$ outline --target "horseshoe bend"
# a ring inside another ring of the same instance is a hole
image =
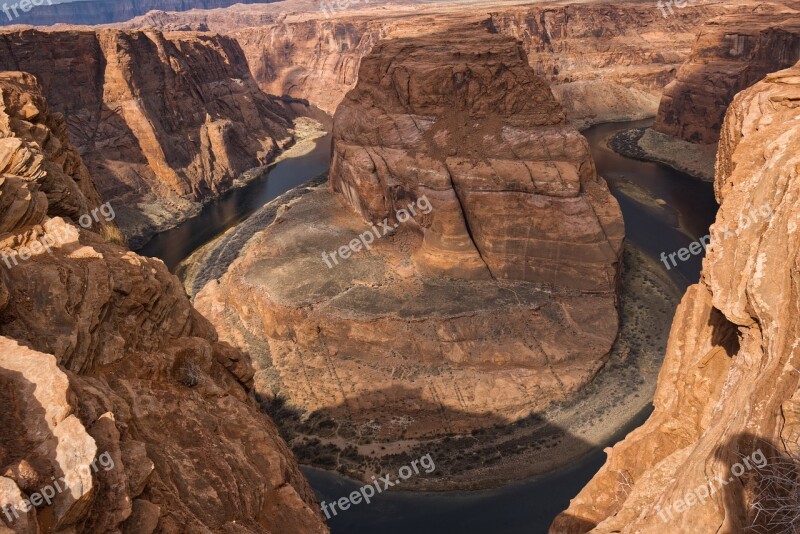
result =
[[[800,134],[800,4],[796,2],[510,3],[481,0],[425,2],[162,0],[20,1],[0,10],[0,120],[0,534],[156,533],[391,534],[790,533],[800,528],[796,243]]]
[[[476,27],[462,27],[417,37],[394,39],[376,46],[362,61],[356,87],[348,93],[334,116],[332,163],[328,180],[280,207],[273,223],[250,242],[245,252],[219,281],[210,282],[195,298],[196,307],[216,324],[224,339],[254,355],[258,393],[281,398],[314,420],[298,423],[297,431],[319,438],[331,437],[326,422],[338,426],[336,437],[355,447],[373,441],[408,448],[416,439],[423,442],[524,419],[555,403],[569,401],[596,375],[608,357],[618,331],[618,287],[624,229],[619,207],[596,172],[586,139],[567,122],[547,83],[532,72],[520,42]],[[361,251],[337,256],[336,249],[353,241]],[[372,228],[381,238],[358,239]],[[408,210],[423,200],[429,210]]]

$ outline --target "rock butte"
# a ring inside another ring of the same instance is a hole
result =
[[[618,331],[616,287],[624,231],[619,206],[595,171],[587,142],[567,121],[546,83],[532,72],[520,42],[473,25],[413,38],[391,39],[379,44],[362,62],[357,86],[346,96],[335,117],[333,157],[329,183],[285,205],[272,224],[249,242],[244,252],[219,281],[212,281],[196,296],[195,305],[213,321],[227,341],[249,352],[257,363],[256,390],[266,395],[285,396],[293,406],[329,417],[352,432],[345,441],[434,438],[516,420],[576,394],[600,370]],[[320,256],[350,241],[385,217],[398,229],[330,269]],[[404,223],[396,212],[427,197],[432,209]]]
[[[78,213],[97,207],[99,198],[76,149],[67,141],[64,119],[49,112],[38,83],[29,73],[0,72],[0,252],[19,252],[46,236],[62,236],[49,254],[39,247],[29,259],[0,264],[0,507],[12,506],[65,475],[71,483],[69,491],[60,491],[51,505],[18,512],[13,532],[177,532],[227,531],[282,534],[286,532],[328,533],[319,514],[313,494],[273,423],[261,412],[251,393],[253,370],[246,355],[219,341],[211,324],[193,310],[178,281],[160,261],[142,257],[102,238],[119,234],[112,221],[76,234]],[[104,452],[114,461],[113,468],[88,475],[83,468]]]
[[[781,532],[769,512],[757,514],[751,503],[757,495],[785,499],[791,507],[793,495],[776,493],[766,482],[781,461],[795,469],[800,431],[800,409],[797,341],[800,331],[796,308],[799,298],[797,284],[799,190],[797,149],[800,145],[800,64],[766,76],[764,80],[737,95],[728,109],[721,133],[714,186],[720,209],[713,227],[734,229],[730,235],[713,244],[705,260],[701,282],[690,287],[676,313],[654,402],[655,412],[644,425],[608,451],[607,463],[550,528],[552,534],[587,532],[689,532],[743,532],[754,525],[761,532]],[[733,478],[732,466],[759,448],[768,460],[766,468],[751,470],[720,488],[701,502],[677,512],[673,505],[709,480]],[[766,204],[773,215],[739,222]],[[659,515],[659,509],[668,520],[667,526]]]

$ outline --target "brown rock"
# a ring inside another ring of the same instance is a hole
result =
[[[800,145],[800,117],[797,105],[800,94],[800,65],[772,74],[735,97],[727,112],[718,153],[715,189],[721,207],[712,230],[712,245],[705,260],[701,283],[690,287],[676,313],[654,403],[655,411],[647,422],[610,450],[607,463],[551,527],[551,532],[743,532],[752,527],[761,533],[782,531],[769,512],[757,512],[754,503],[764,491],[794,507],[796,495],[768,485],[768,474],[782,467],[796,474],[798,425],[797,412],[798,370],[795,347],[800,330],[795,308],[800,296],[793,281],[797,263],[798,242],[795,231],[798,210],[797,149]],[[767,462],[738,474],[733,466],[760,449]],[[696,488],[708,487],[712,480],[714,490],[706,499],[696,499],[694,505],[674,507]]]
[[[0,161],[11,162],[0,184],[0,248],[7,255],[0,267],[2,313],[0,321],[0,465],[0,497],[5,501],[19,498],[19,490],[35,491],[54,477],[66,476],[70,490],[58,493],[51,506],[43,505],[12,524],[19,531],[102,532],[120,530],[174,532],[220,530],[235,522],[241,532],[276,533],[327,533],[312,493],[292,455],[268,417],[261,413],[246,383],[253,376],[246,356],[219,343],[213,327],[192,308],[179,282],[160,261],[141,257],[121,246],[109,243],[91,229],[78,231],[70,220],[56,216],[67,205],[76,205],[98,196],[90,181],[79,187],[65,167],[76,150],[66,143],[57,151],[24,136],[34,128],[40,139],[48,139],[61,122],[36,103],[37,114],[28,106],[6,106],[0,110],[0,123],[16,126],[8,133],[19,142],[0,147]],[[1,102],[44,102],[28,74],[0,74]],[[40,248],[24,260],[22,246],[32,249],[47,236],[60,237],[49,251]],[[48,178],[50,190],[86,191],[86,196],[50,197],[43,191]],[[60,172],[37,173],[35,165],[48,169],[61,165]]]
[[[23,70],[36,75],[53,109],[66,115],[70,140],[77,146],[101,195],[116,208],[116,219],[132,246],[138,247],[157,230],[168,228],[197,213],[205,201],[231,188],[243,171],[265,164],[290,141],[289,122],[277,104],[255,86],[240,46],[228,37],[187,33],[123,32],[110,30],[46,32],[29,30],[0,33],[0,70]],[[63,163],[68,174],[74,165],[74,158]],[[61,143],[66,139],[65,132],[59,131]],[[88,182],[88,175],[77,182]],[[33,173],[37,166],[28,165]]]
[[[497,4],[464,9],[462,4],[439,3],[431,6],[414,2],[396,2],[375,6],[352,3],[345,9],[323,9],[322,3],[292,0],[273,5],[234,6],[223,10],[174,13],[154,12],[121,25],[130,28],[181,29],[210,30],[232,36],[241,45],[256,81],[267,92],[305,99],[331,114],[356,82],[360,62],[381,39],[432,33],[455,23],[485,23],[495,31],[521,40],[535,73],[547,80],[573,123],[582,126],[598,122],[643,118],[655,115],[662,88],[672,79],[677,68],[687,58],[699,26],[707,19],[724,11],[726,5],[694,3],[691,9],[677,9],[667,18],[653,5],[619,4],[586,4],[497,8]]]
[[[273,223],[249,241],[244,253],[219,281],[212,281],[195,297],[198,308],[214,321],[225,340],[254,356],[256,390],[266,398],[282,398],[305,414],[298,433],[328,441],[331,425],[337,429],[337,443],[355,446],[367,438],[386,444],[424,442],[429,451],[445,436],[520,420],[558,400],[571,399],[602,367],[617,333],[616,274],[623,233],[620,209],[595,171],[586,141],[566,120],[546,83],[532,73],[519,42],[477,27],[456,27],[441,35],[387,41],[376,46],[361,64],[359,83],[336,112],[330,188],[319,186],[280,207]],[[348,259],[324,260],[322,255],[349,243],[386,217],[389,230]],[[410,204],[419,208],[412,218],[397,214]],[[363,464],[354,474],[369,479]]]
[[[711,19],[702,26],[689,58],[679,69],[675,80],[665,87],[653,129],[693,143],[712,144],[718,141],[726,109],[737,93],[759,81],[767,74],[791,66],[800,59],[800,11],[778,4],[761,4],[756,8],[747,6],[735,10],[731,13]]]

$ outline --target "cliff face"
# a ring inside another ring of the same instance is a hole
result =
[[[493,7],[487,23],[493,30],[523,41],[531,65],[536,73],[547,80],[576,124],[652,116],[656,111],[661,90],[688,54],[698,27],[705,19],[722,12],[723,6],[695,6],[690,10],[676,10],[674,15],[664,18],[657,9],[632,5],[588,4],[579,6],[509,8],[498,11]],[[360,61],[381,38],[408,36],[425,33],[457,22],[474,23],[487,20],[483,12],[465,13],[463,9],[445,5],[408,7],[398,3],[389,10],[350,5],[347,10],[323,13],[317,6],[295,13],[298,4],[287,3],[278,12],[276,6],[242,6],[215,12],[155,13],[130,22],[125,26],[173,29],[206,29],[231,35],[241,44],[256,80],[265,91],[307,99],[319,107],[332,113],[344,96],[355,84]]]
[[[582,4],[568,6],[513,9],[491,13],[490,25],[497,31],[521,40],[535,73],[549,81],[556,96],[567,111],[569,118],[579,125],[606,120],[621,120],[642,118],[654,115],[662,88],[673,79],[676,70],[689,53],[699,26],[705,20],[722,11],[722,5],[693,5],[692,9],[678,10],[664,18],[660,11],[649,6],[602,4]]]
[[[56,4],[49,0],[41,0],[38,6],[29,7],[27,11],[20,8],[0,13],[0,26],[18,24],[41,26],[47,26],[59,23],[72,24],[93,25],[124,21],[144,14],[156,9],[175,11],[182,11],[192,9],[209,9],[225,7],[235,4],[246,4],[266,2],[271,0],[95,0]]]
[[[253,373],[246,355],[218,341],[213,327],[189,305],[179,282],[159,261],[143,258],[102,238],[113,230],[114,211],[106,204],[97,207],[98,197],[74,148],[66,140],[64,122],[58,114],[50,114],[35,79],[27,73],[3,73],[0,77],[0,296],[0,424],[0,520],[14,532],[175,532],[236,529],[243,532],[328,532],[315,509],[313,494],[271,421],[261,413],[250,393]]]
[[[753,526],[756,532],[783,532],[779,521],[794,520],[778,511],[778,504],[786,504],[792,514],[797,509],[796,462],[800,432],[797,341],[799,334],[797,269],[799,244],[796,233],[800,193],[797,148],[800,144],[800,64],[773,74],[736,96],[727,112],[717,156],[715,190],[721,207],[711,233],[715,238],[705,260],[701,282],[689,288],[676,314],[654,402],[655,411],[646,423],[609,451],[605,466],[550,528],[552,533],[593,531],[598,532],[742,532]]]
[[[123,32],[113,30],[49,32],[30,30],[0,34],[0,69],[29,71],[38,78],[52,107],[68,117],[67,129],[72,142],[78,147],[100,193],[118,209],[118,224],[135,248],[155,231],[171,226],[198,211],[202,202],[228,189],[243,171],[265,163],[290,140],[289,122],[276,104],[256,87],[240,48],[232,38],[187,33]]]
[[[800,59],[800,12],[781,5],[764,4],[757,7],[737,9],[732,13],[712,19],[703,25],[689,57],[679,70],[675,79],[665,88],[653,129],[693,143],[710,144],[718,141],[726,109],[736,94],[760,80],[768,73],[789,67]]]
[[[298,449],[318,445],[345,447],[340,465],[356,461],[353,474],[367,478],[403,456],[440,448],[445,437],[521,420],[557,401],[572,399],[601,369],[617,334],[616,277],[624,232],[619,207],[595,171],[586,140],[569,124],[545,82],[532,73],[519,42],[475,26],[457,27],[439,33],[381,42],[361,63],[358,84],[336,111],[330,187],[317,187],[278,206],[274,222],[253,238],[222,279],[210,282],[196,297],[197,308],[211,317],[227,340],[253,354],[259,368],[255,387],[266,395],[282,397],[309,416],[296,429]],[[366,438],[391,446],[368,452],[362,447]],[[442,462],[457,465],[457,459],[440,457]]]

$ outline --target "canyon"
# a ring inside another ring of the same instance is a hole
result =
[[[256,81],[265,92],[308,100],[321,109],[333,113],[348,91],[355,86],[360,61],[380,39],[417,35],[453,22],[476,23],[484,21],[492,30],[521,40],[535,73],[547,80],[576,126],[583,127],[593,123],[648,117],[656,113],[662,88],[673,78],[676,70],[688,56],[700,25],[707,19],[724,12],[727,7],[721,4],[698,5],[689,10],[677,10],[673,16],[664,19],[657,9],[633,4],[596,4],[506,7],[502,9],[490,2],[475,4],[472,13],[446,3],[420,4],[396,3],[388,13],[384,6],[352,5],[344,10],[324,10],[313,2],[282,2],[277,4],[237,6],[225,10],[172,13],[155,12],[120,25],[131,29],[188,30],[219,32],[232,37],[241,45]]]
[[[709,249],[700,283],[689,287],[676,313],[654,402],[655,411],[646,423],[608,451],[608,462],[551,527],[550,533],[660,531],[665,528],[697,532],[742,532],[751,527],[761,532],[776,532],[792,522],[775,504],[780,499],[793,510],[797,493],[782,494],[784,486],[775,486],[782,472],[790,480],[796,469],[799,430],[797,414],[797,314],[792,311],[798,301],[795,279],[797,244],[798,152],[800,143],[800,64],[771,74],[733,98],[721,130],[714,188],[720,209],[713,227],[734,229]],[[763,452],[767,465],[737,473],[733,467],[755,451]],[[721,480],[705,498],[688,499],[694,489],[709,485],[709,480]],[[772,216],[753,220],[748,213],[766,203]]]
[[[438,470],[404,486],[416,490],[483,489],[545,472],[581,458],[633,422],[647,421],[606,451],[605,463],[550,527],[551,534],[593,532],[772,532],[790,520],[776,507],[775,478],[795,478],[800,434],[795,273],[800,125],[799,3],[698,3],[665,16],[652,4],[504,5],[495,2],[320,5],[309,0],[228,6],[227,0],[158,2],[163,9],[226,8],[140,14],[156,2],[127,0],[98,9],[87,22],[129,21],[94,28],[4,29],[0,34],[0,387],[0,511],[0,532],[329,532],[299,461],[367,482],[433,452]],[[659,160],[713,180],[720,240],[709,247],[699,282],[688,288],[672,320],[674,286],[657,263],[626,241],[621,205],[631,205],[689,235],[692,218],[658,197],[647,176],[599,173],[592,152],[607,141],[579,131],[595,123],[655,117],[652,129],[638,123],[624,135],[633,157]],[[314,120],[296,121],[295,108],[309,104],[334,115],[329,171],[282,194],[208,244],[185,287],[160,260],[132,253],[155,234],[176,226],[232,190],[270,177],[266,165],[324,134]],[[60,476],[71,482],[45,506],[20,505]],[[767,463],[739,474],[734,466],[758,450]],[[78,8],[67,4],[35,16],[72,17]],[[114,466],[89,474],[84,468],[105,453]],[[711,479],[723,481],[709,496],[688,500]],[[79,222],[106,205],[115,216]],[[659,334],[673,320],[667,344]]]
[[[221,279],[211,281],[195,297],[196,308],[216,325],[222,339],[254,356],[256,391],[300,410],[306,423],[296,430],[309,438],[293,444],[297,451],[321,439],[345,444],[342,449],[375,442],[397,452],[396,444],[434,451],[441,439],[500,424],[511,424],[559,402],[572,400],[605,364],[618,331],[617,291],[624,233],[620,209],[596,171],[585,139],[569,123],[545,81],[533,73],[520,42],[477,26],[458,26],[439,33],[386,40],[362,60],[357,83],[336,111],[328,186],[317,186],[279,206],[273,222],[251,240]],[[352,472],[365,480],[388,465],[368,456]],[[350,257],[337,244],[354,246],[367,232],[371,237],[361,252]],[[337,428],[334,440],[327,439],[330,426]]]
[[[217,35],[106,30],[90,31],[7,31],[0,33],[0,70],[25,71],[36,76],[53,110],[65,115],[69,139],[78,149],[101,196],[116,208],[118,225],[133,248],[140,246],[152,235],[197,214],[204,203],[236,185],[244,172],[267,163],[292,141],[289,116],[276,99],[261,92],[250,75],[248,64],[235,40]]]
[[[0,74],[0,243],[4,263],[0,265],[0,419],[0,502],[5,532],[28,533],[51,532],[195,532],[235,528],[237,532],[328,532],[316,507],[316,501],[293,456],[268,417],[262,413],[252,394],[253,371],[247,355],[221,342],[211,324],[192,308],[179,282],[158,260],[141,257],[113,242],[120,233],[112,219],[100,219],[92,228],[78,227],[81,215],[97,209],[100,199],[76,148],[69,143],[63,117],[49,111],[41,86],[30,73],[6,72]],[[63,485],[46,504],[32,496],[59,480]],[[104,469],[88,470],[102,456]]]

